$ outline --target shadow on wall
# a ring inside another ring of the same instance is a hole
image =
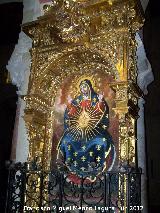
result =
[[[4,212],[5,203],[5,199],[7,184],[7,179],[8,173],[5,167],[5,162],[10,159],[11,148],[12,142],[12,137],[14,125],[16,109],[17,96],[16,92],[17,88],[11,84],[6,84],[6,79],[7,75],[6,66],[9,59],[14,49],[14,47],[18,40],[19,33],[21,29],[20,25],[22,21],[23,11],[23,3],[12,3],[2,4],[1,0],[0,9],[0,23],[1,29],[0,38],[0,212]]]
[[[150,85],[148,89],[149,93],[145,98],[146,99],[145,110],[146,139],[147,145],[146,149],[147,153],[148,169],[148,177],[149,205],[149,213],[155,212],[159,212],[160,208],[160,165],[157,163],[160,162],[160,157],[159,153],[160,149],[160,95],[160,3],[157,1],[151,0],[147,8],[146,13],[146,19],[144,27],[144,43],[147,55],[152,67],[154,75],[155,81]]]

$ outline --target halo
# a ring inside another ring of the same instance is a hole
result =
[[[77,77],[73,79],[71,84],[73,85],[71,86],[70,90],[73,97],[78,95],[79,93],[80,95],[80,86],[81,82],[85,80],[86,79],[87,79],[91,82],[92,86],[93,89],[95,89],[93,90],[97,92],[99,90],[98,87],[98,81],[96,84],[96,76],[92,75],[88,75],[85,74],[80,76],[75,76]]]
[[[95,80],[93,76],[89,76],[85,75],[86,76],[83,76],[78,79],[76,84],[77,90],[80,90],[80,86],[81,82],[87,79],[87,81],[88,79],[91,83],[94,90],[96,86]]]

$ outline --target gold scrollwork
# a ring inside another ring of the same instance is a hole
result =
[[[80,1],[72,0],[68,1],[64,0],[54,0],[51,6],[45,7],[45,15],[36,21],[23,25],[23,31],[33,39],[33,46],[31,50],[32,62],[31,72],[28,89],[28,92],[25,97],[26,103],[25,115],[24,117],[28,131],[28,136],[30,147],[28,161],[34,160],[35,154],[38,158],[44,169],[49,169],[50,165],[51,157],[52,135],[54,130],[53,122],[54,112],[53,107],[58,89],[67,77],[72,76],[73,79],[88,76],[96,80],[95,87],[98,91],[98,86],[99,82],[96,75],[100,73],[112,76],[113,82],[109,85],[114,91],[116,95],[115,100],[116,105],[114,110],[119,116],[119,161],[127,161],[133,165],[135,162],[135,144],[136,139],[135,126],[138,113],[137,101],[141,93],[139,89],[136,85],[136,61],[135,54],[136,50],[135,33],[142,26],[144,21],[140,6],[137,0],[121,1],[123,0]]]

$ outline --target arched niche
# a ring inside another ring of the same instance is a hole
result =
[[[116,107],[115,98],[115,91],[113,91],[110,85],[115,83],[118,79],[118,73],[115,69],[114,66],[97,52],[89,50],[85,51],[78,48],[71,51],[58,55],[49,61],[48,66],[47,66],[38,71],[38,74],[31,75],[30,80],[30,84],[28,97],[26,97],[27,106],[25,112],[25,117],[28,131],[29,147],[30,152],[29,155],[29,162],[36,158],[44,167],[49,169],[51,163],[55,166],[57,151],[57,145],[63,131],[64,122],[63,119],[64,112],[67,105],[67,97],[70,95],[73,100],[79,93],[79,85],[82,80],[87,79],[91,81],[94,89],[97,94],[104,94],[104,97],[109,106],[110,115],[109,117],[110,121],[109,130],[113,138],[116,147],[117,157],[117,163],[118,161],[119,138],[118,115],[114,109]]]

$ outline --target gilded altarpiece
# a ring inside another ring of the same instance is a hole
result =
[[[67,140],[68,146],[70,141],[87,141],[109,140],[112,147],[112,152],[110,157],[111,163],[107,163],[103,171],[112,170],[117,170],[123,168],[127,165],[133,167],[137,167],[136,144],[136,120],[138,117],[138,111],[137,102],[141,92],[136,83],[137,72],[136,65],[136,47],[135,34],[143,24],[143,19],[139,2],[135,0],[68,0],[54,0],[51,6],[44,7],[45,14],[36,21],[23,26],[24,32],[33,39],[33,46],[31,50],[32,61],[30,78],[28,88],[28,92],[24,99],[26,100],[25,119],[28,132],[29,148],[28,162],[35,160],[44,170],[48,170],[52,167],[56,166],[56,161],[59,154],[60,145]],[[87,103],[85,92],[84,84],[90,93],[90,107],[84,111],[83,107]],[[102,104],[101,110],[103,115],[105,114],[107,120],[104,120],[100,114],[94,114],[96,106],[100,106]],[[106,160],[101,161],[103,157],[102,154],[95,156],[96,161],[104,165]],[[75,160],[69,164],[74,163],[75,167],[68,166],[70,170],[75,169],[76,165]],[[71,127],[67,136],[65,134],[65,129]],[[83,172],[88,169],[86,165],[82,169]],[[101,130],[95,129],[95,121],[97,126]],[[81,162],[89,159],[83,159],[81,155]],[[97,130],[103,136],[98,136]],[[103,151],[108,152],[107,147]],[[66,109],[68,109],[68,114],[66,115]],[[91,126],[87,129],[87,125]],[[91,181],[95,178],[91,177]]]

